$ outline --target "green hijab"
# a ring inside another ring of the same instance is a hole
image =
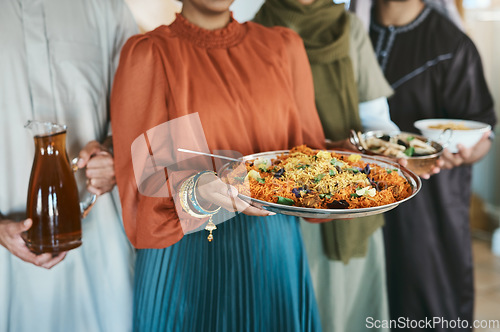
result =
[[[297,32],[303,40],[310,63],[314,82],[316,105],[327,138],[334,140],[341,140],[348,137],[350,129],[361,130],[361,124],[358,109],[358,94],[352,64],[349,53],[350,30],[349,25],[349,17],[343,5],[336,5],[330,0],[317,0],[309,5],[302,5],[296,0],[267,0],[256,15],[254,21],[269,27],[278,25],[290,28]]]
[[[358,92],[349,51],[350,35],[350,26],[349,17],[343,5],[336,5],[330,0],[317,0],[309,5],[302,5],[296,0],[267,0],[256,15],[253,21],[269,27],[278,25],[290,28],[297,32],[303,40],[311,67],[314,84],[316,105],[326,137],[333,140],[341,140],[348,138],[350,129],[362,130],[358,107]],[[346,263],[353,257],[362,257],[366,255],[369,238],[375,230],[382,226],[384,221],[382,215],[349,220],[335,220],[331,222],[321,224],[324,252],[329,259],[342,261]]]

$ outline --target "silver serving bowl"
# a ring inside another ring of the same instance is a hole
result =
[[[317,209],[311,208],[290,206],[268,202],[240,194],[239,197],[243,200],[254,206],[265,209],[269,211],[282,214],[308,218],[335,219],[350,219],[379,214],[390,210],[415,196],[419,191],[422,184],[420,178],[413,172],[395,162],[388,159],[356,153],[362,156],[362,161],[372,164],[375,164],[381,167],[395,170],[409,182],[413,190],[411,195],[403,200],[385,205],[375,207],[352,209]],[[289,150],[281,150],[254,154],[243,157],[242,161],[254,160],[258,158],[271,160],[282,154],[287,154]],[[230,167],[232,163],[228,163],[218,172],[222,177],[230,171]],[[328,150],[340,154],[349,155],[354,153],[340,151]]]
[[[361,144],[360,139],[366,140],[371,137],[381,138],[383,136],[388,136],[392,137],[398,134],[406,134],[411,135],[425,142],[433,147],[438,152],[428,155],[420,156],[404,157],[407,159],[408,163],[406,167],[417,175],[430,174],[433,167],[443,151],[443,146],[439,143],[433,140],[431,140],[421,135],[407,132],[395,132],[373,131],[366,132],[359,135],[355,132],[351,131],[350,141],[361,153],[376,156],[388,157],[370,150],[365,149]]]

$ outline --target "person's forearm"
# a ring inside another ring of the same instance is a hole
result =
[[[400,130],[396,124],[391,120],[390,115],[388,102],[386,97],[381,97],[376,99],[360,103],[359,106],[359,113],[362,126],[364,131],[382,130],[389,132],[395,131],[399,132]]]

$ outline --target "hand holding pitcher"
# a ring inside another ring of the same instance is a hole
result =
[[[51,268],[63,260],[66,256],[66,252],[62,252],[56,255],[49,253],[40,254],[38,255],[30,251],[23,240],[22,235],[25,232],[32,226],[32,221],[30,218],[20,222],[3,218],[0,222],[0,245],[4,247],[14,255],[24,261],[47,269]]]
[[[88,191],[98,196],[103,194],[112,190],[116,183],[114,169],[114,162],[113,157],[108,148],[96,141],[91,141],[81,150],[78,158],[77,165],[80,169],[86,167],[87,187]]]

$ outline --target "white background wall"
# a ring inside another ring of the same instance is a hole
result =
[[[231,7],[232,12],[233,10],[233,15],[236,20],[240,22],[250,21],[264,2],[264,0],[236,0]]]
[[[492,8],[487,9],[473,10],[466,10],[466,31],[473,41],[478,49],[482,59],[486,78],[495,102],[495,107],[497,111],[497,116],[500,120],[500,29],[500,7]],[[500,160],[500,125],[495,128],[496,139],[488,156],[480,162],[474,166],[473,188],[475,193],[481,197],[488,204],[494,206],[500,211],[500,171],[498,167]]]
[[[500,120],[500,17],[500,0],[494,0],[487,8],[479,9],[467,9],[465,15],[466,31],[476,45],[482,58],[485,74],[489,87],[494,99],[497,117]],[[473,167],[473,190],[485,203],[486,210],[493,220],[496,220],[498,226],[500,226],[500,168],[497,166],[500,165],[500,124],[495,129],[496,138],[493,143],[491,150],[487,156]],[[500,256],[500,227],[493,234],[492,245],[492,250],[496,255]]]

